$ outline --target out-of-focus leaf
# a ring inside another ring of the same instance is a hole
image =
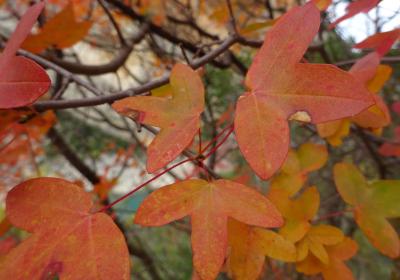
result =
[[[323,264],[329,264],[329,257],[327,252],[325,248],[326,245],[334,245],[338,244],[343,240],[344,236],[341,230],[335,227],[328,225],[319,225],[315,226],[312,226],[305,236],[296,244],[297,252],[297,261],[302,261],[311,253],[320,260]]]
[[[320,136],[325,138],[332,146],[338,146],[342,144],[342,139],[349,134],[351,121],[363,128],[376,129],[382,128],[386,126],[392,121],[386,104],[380,96],[371,94],[375,102],[375,104],[367,109],[352,117],[324,123],[317,125],[317,129]],[[380,57],[375,51],[358,60],[349,71],[356,79],[365,84],[369,92],[374,93],[379,93],[379,92],[391,75],[391,67],[384,65],[379,65]]]
[[[398,202],[400,198],[400,180],[382,180],[369,184],[359,170],[353,165],[345,163],[340,163],[335,165],[334,170],[334,179],[338,190],[344,201],[354,207],[355,220],[365,234],[374,246],[382,253],[390,257],[395,258],[400,255],[400,243],[398,235],[395,230],[387,220],[387,218],[400,217],[400,205]]]
[[[35,53],[39,53],[50,47],[63,48],[67,48],[72,46],[84,38],[93,24],[89,21],[77,22],[75,18],[73,5],[71,1],[63,10],[52,18],[43,26],[38,34],[29,36],[22,45],[22,48]]]
[[[353,280],[354,278],[352,273],[350,269],[346,265],[344,261],[349,259],[356,254],[358,247],[357,243],[351,239],[346,236],[341,242],[335,245],[329,245],[325,246],[326,251],[329,258],[329,263],[325,264],[312,254],[309,254],[306,259],[296,264],[297,271],[301,272],[307,275],[315,275],[321,272],[325,280],[335,280],[339,279],[348,280]]]
[[[380,0],[356,0],[356,1],[349,3],[347,7],[346,8],[346,14],[340,17],[330,24],[328,28],[332,29],[333,28],[341,22],[350,18],[360,13],[367,13],[376,6],[377,6]]]
[[[400,28],[391,31],[379,33],[373,35],[354,45],[354,48],[363,49],[373,49],[382,56],[384,56],[391,48],[395,42],[399,39],[400,35]]]

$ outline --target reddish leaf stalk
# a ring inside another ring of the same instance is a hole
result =
[[[175,168],[187,162],[195,160],[193,158],[189,158],[187,159],[177,163],[166,169],[160,173],[156,175],[147,181],[138,186],[131,191],[126,194],[113,202],[105,206],[101,209],[96,212],[104,212],[123,200],[130,196],[145,186],[161,176]]]
[[[344,209],[344,210],[333,212],[332,212],[320,217],[314,221],[315,223],[321,221],[334,217],[341,216],[345,214],[347,212],[353,212],[353,209]]]
[[[201,132],[201,128],[199,128],[198,133],[198,139],[199,137],[198,141],[199,141],[198,153],[201,154],[202,148],[202,139]]]
[[[229,128],[228,132],[220,142],[208,153],[204,156],[204,159],[206,159],[218,150],[221,145],[226,141],[233,131],[235,126],[231,125],[227,128]],[[219,139],[217,138],[221,135],[217,135],[216,139]],[[226,129],[223,130],[226,131]]]
[[[25,131],[29,145],[29,147],[31,155],[31,161],[33,166],[34,166],[36,173],[38,177],[41,177],[41,174],[39,166],[36,160],[36,154],[34,150],[32,139],[29,133],[25,129]]]
[[[215,142],[228,130],[233,131],[233,124],[230,125],[226,127],[214,138],[201,150],[200,154],[204,153],[211,145]]]
[[[15,141],[18,137],[18,135],[15,135],[12,139],[2,146],[0,148],[0,153],[2,152]]]
[[[150,183],[161,176],[179,166],[187,162],[198,160],[199,162],[198,167],[204,170],[207,174],[208,179],[210,180],[210,175],[207,170],[202,164],[202,162],[218,150],[221,145],[225,142],[233,131],[234,127],[235,126],[231,125],[222,130],[207,146],[202,149],[200,154],[195,158],[189,158],[175,164],[156,175],[147,181],[138,186],[131,191],[126,194],[113,202],[105,206],[96,212],[104,212],[120,202],[130,196]],[[210,147],[212,143],[218,140],[226,131],[228,131],[222,140],[208,153],[204,156],[201,154]],[[198,133],[201,133],[200,129]]]

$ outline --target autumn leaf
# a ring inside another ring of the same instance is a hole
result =
[[[328,158],[328,154],[326,146],[308,142],[303,144],[296,150],[290,149],[287,157],[279,173],[272,178],[270,184],[270,190],[278,189],[279,190],[285,190],[288,197],[297,193],[303,185],[307,178],[308,173],[320,169],[326,162]]]
[[[332,4],[332,0],[312,0],[312,1],[317,7],[320,11],[326,11],[331,4]]]
[[[299,146],[296,153],[299,160],[300,170],[303,174],[312,172],[319,169],[324,166],[328,159],[328,152],[325,145],[317,144],[310,142],[306,142]]]
[[[0,236],[2,236],[11,229],[12,225],[8,219],[9,218],[5,217],[1,220],[0,225]]]
[[[302,261],[311,253],[323,263],[325,264],[329,264],[329,256],[326,250],[325,246],[330,245],[334,245],[338,244],[343,240],[344,236],[341,230],[333,226],[329,225],[322,224],[320,225],[312,226],[303,238],[296,244],[297,254],[297,261]]]
[[[170,84],[166,84],[166,85],[159,87],[151,91],[151,96],[158,97],[172,97],[173,94],[171,93],[173,92],[172,88]]]
[[[284,226],[278,232],[286,239],[294,243],[297,242],[303,238],[309,230],[311,226],[310,221],[316,214],[319,208],[320,202],[320,198],[318,190],[314,187],[309,187],[298,197],[294,199],[290,197],[289,193],[286,189],[274,188],[269,190],[267,197],[278,209],[284,218],[285,222]]]
[[[392,72],[391,67],[384,65],[379,65],[380,59],[379,55],[374,52],[365,56],[357,61],[350,70],[349,72],[356,79],[365,85],[370,93],[375,93],[371,95],[375,101],[375,105],[372,106],[352,117],[316,125],[320,136],[324,138],[333,146],[338,146],[342,144],[342,139],[349,134],[351,121],[363,128],[377,129],[387,126],[391,121],[389,111],[385,103],[381,97],[377,95],[381,89],[390,77]]]
[[[19,121],[21,117],[21,112],[19,112],[15,110],[0,110],[0,117],[2,121],[0,123],[0,132],[4,131],[6,129],[11,125]]]
[[[191,216],[193,261],[196,270],[202,280],[215,279],[224,261],[227,247],[227,217],[233,218],[243,223],[263,227],[280,227],[283,222],[281,215],[271,203],[261,194],[250,188],[232,181],[218,180],[212,182],[196,179],[192,179],[163,187],[152,193],[140,206],[135,218],[135,223],[145,226],[161,226],[189,215]]]
[[[164,25],[167,19],[166,6],[166,2],[161,0],[138,0],[140,1],[136,1],[135,6],[140,13],[149,16],[152,20],[153,24],[154,23],[159,26]]]
[[[28,238],[15,248],[11,250],[2,263],[0,270],[0,279],[47,279],[58,276],[62,279],[130,279],[129,266],[129,255],[124,237],[120,231],[109,216],[103,213],[91,214],[92,204],[90,195],[77,186],[64,180],[55,178],[39,178],[26,181],[16,186],[8,193],[6,201],[6,215],[13,225],[32,233]]]
[[[239,30],[237,31],[242,35],[248,35],[269,27],[273,26],[277,21],[279,18],[275,19],[272,19],[261,22],[255,22],[247,25]]]
[[[14,237],[10,236],[4,239],[0,240],[0,264],[4,257],[10,250],[16,246],[18,242],[17,241]]]
[[[317,131],[320,137],[325,138],[330,145],[335,146],[339,146],[343,143],[342,139],[348,135],[349,135],[350,131],[351,121],[347,118],[343,119],[324,123],[317,125]]]
[[[393,103],[391,109],[392,107],[392,111],[396,113],[396,114],[400,116],[400,101],[397,101]]]
[[[99,183],[96,184],[93,191],[99,196],[100,200],[105,200],[108,196],[109,192],[115,185],[117,180],[116,179],[110,180],[105,179],[107,178],[102,177]]]
[[[400,243],[398,235],[396,231],[388,221],[387,218],[391,218],[400,217],[400,205],[398,202],[400,198],[400,180],[380,180],[369,184],[361,173],[354,165],[345,163],[340,163],[335,165],[334,170],[334,178],[337,189],[344,201],[354,207],[355,220],[361,229],[374,246],[382,253],[390,257],[395,258],[400,255]]]
[[[368,68],[371,70],[362,70],[358,71],[357,67],[357,63],[353,66],[350,72],[355,77],[366,84],[367,88],[373,95],[376,104],[372,106],[353,117],[351,119],[354,123],[361,127],[366,128],[371,128],[375,129],[384,127],[388,125],[391,121],[389,110],[383,99],[377,95],[383,87],[386,82],[390,79],[392,72],[392,67],[385,65],[377,65],[373,62],[367,57],[373,56],[377,57],[376,53],[371,53],[364,58],[368,59],[363,63],[367,63],[370,65],[365,67],[360,66],[364,69]],[[374,70],[375,74],[369,78],[364,76],[364,71],[372,71],[372,68],[376,68]]]
[[[201,80],[197,73],[187,66],[183,64],[176,64],[172,70],[170,78],[170,82],[172,90],[172,98],[165,98],[153,96],[147,96],[131,97],[123,99],[114,103],[113,108],[118,112],[126,116],[139,115],[138,121],[147,124],[159,127],[161,130],[148,148],[147,155],[147,172],[152,173],[163,167],[174,159],[189,145],[200,126],[200,115],[204,109],[204,88]]]
[[[92,25],[92,22],[88,21],[81,22],[77,22],[75,18],[73,5],[71,1],[63,10],[48,21],[46,23],[41,29],[39,33],[28,37],[22,45],[22,48],[35,53],[39,53],[50,47],[55,47],[61,49],[70,47],[80,41],[85,37]]]
[[[6,126],[2,127],[0,124],[0,149],[0,163],[4,167],[8,166],[12,169],[15,169],[16,162],[23,162],[25,159],[35,155],[42,151],[42,147],[33,145],[39,142],[48,131],[56,122],[56,117],[53,111],[48,111],[42,114],[31,117],[25,123],[21,124],[18,121],[28,117],[25,112],[14,111],[10,110],[0,110],[0,116],[4,116]],[[36,149],[32,148],[35,146]]]
[[[329,263],[325,264],[318,259],[318,258],[311,254],[304,260],[296,264],[296,270],[307,275],[315,275],[321,272],[325,280],[334,280],[338,279],[345,280],[353,280],[354,278],[350,269],[344,262],[349,259],[357,253],[358,247],[357,243],[348,237],[344,237],[344,239],[338,244],[329,246],[325,246],[326,251],[329,258]]]
[[[24,124],[24,126],[27,132],[31,138],[37,140],[44,136],[49,130],[52,127],[56,124],[57,120],[55,113],[52,111],[47,111],[37,116],[36,116],[29,121]]]
[[[378,150],[381,155],[386,156],[393,156],[400,157],[400,126],[399,126],[395,128],[395,135],[394,140],[392,143],[386,142],[381,145]]]
[[[88,13],[93,13],[92,17],[93,16],[96,16],[96,10],[93,9],[93,4],[92,0],[47,0],[46,2],[50,4],[50,3],[56,5],[60,7],[65,7],[70,4],[72,4],[74,9],[74,13],[77,17],[78,18],[83,18],[87,17]]]
[[[372,98],[363,86],[349,74],[332,65],[304,64],[299,62],[319,28],[320,20],[319,11],[311,2],[302,7],[295,7],[281,18],[267,33],[263,46],[254,59],[246,78],[246,85],[251,89],[238,99],[235,120],[235,130],[240,150],[254,171],[263,179],[270,178],[282,164],[286,157],[289,145],[289,135],[288,118],[306,122],[319,123],[338,119],[354,115],[373,104]]]
[[[18,49],[29,33],[37,18],[44,7],[44,1],[30,7],[22,18],[16,29],[8,41],[0,57],[0,109],[6,109],[30,105],[46,92],[50,86],[50,80],[46,72],[37,64],[33,61],[24,57],[19,56],[15,56]]]
[[[229,218],[228,225],[228,236],[229,252],[227,262],[229,275],[234,279],[256,279],[261,272],[266,256],[279,260],[290,262],[294,262],[296,258],[296,252],[294,244],[277,233],[273,231],[247,225],[238,221]]]
[[[374,49],[380,56],[384,56],[391,48],[396,41],[400,38],[400,28],[391,31],[385,32],[377,33],[354,45],[353,47],[359,49]]]
[[[343,21],[348,19],[360,13],[367,13],[376,6],[377,6],[380,0],[356,0],[356,1],[349,3],[347,7],[346,8],[346,14],[340,17],[328,26],[330,30]]]

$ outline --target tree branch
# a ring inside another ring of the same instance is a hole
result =
[[[40,57],[28,52],[21,50],[19,53],[34,60],[45,67],[48,67],[67,77],[71,77],[71,79],[91,91],[98,93],[96,97],[82,99],[62,100],[50,100],[37,102],[32,106],[38,111],[43,111],[51,109],[62,109],[93,106],[107,103],[111,103],[122,98],[144,94],[169,82],[169,74],[151,81],[143,85],[116,93],[107,95],[93,87],[90,84],[62,68]],[[192,67],[196,69],[211,61],[227,50],[238,41],[238,37],[234,36],[230,36],[219,46],[200,58],[192,61]]]

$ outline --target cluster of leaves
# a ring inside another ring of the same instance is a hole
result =
[[[198,8],[224,22],[233,21],[236,37],[270,26],[260,49],[253,58],[245,79],[246,92],[227,110],[228,125],[203,147],[201,129],[201,118],[206,106],[202,72],[182,63],[175,63],[170,72],[168,85],[152,90],[151,96],[131,96],[112,103],[112,109],[145,127],[154,126],[160,129],[147,148],[147,172],[156,175],[112,203],[108,203],[108,193],[118,179],[108,179],[108,167],[101,178],[91,179],[95,186],[93,193],[87,193],[79,184],[52,177],[39,177],[19,183],[8,192],[6,200],[6,228],[13,226],[29,232],[30,236],[17,245],[4,239],[5,255],[0,258],[0,278],[65,279],[130,279],[130,253],[118,221],[108,215],[112,207],[159,177],[188,162],[196,164],[200,178],[187,178],[158,188],[143,201],[135,214],[134,223],[143,226],[162,226],[190,215],[194,277],[202,280],[215,279],[222,269],[233,279],[258,279],[267,260],[273,267],[294,262],[297,271],[306,275],[322,274],[325,279],[353,279],[352,270],[344,263],[356,254],[359,246],[343,228],[328,223],[330,216],[320,215],[320,193],[317,187],[308,184],[308,174],[325,166],[329,156],[325,145],[307,142],[291,150],[289,121],[296,121],[305,126],[316,125],[319,135],[335,146],[340,145],[354,123],[362,133],[381,134],[383,128],[391,123],[390,110],[378,93],[389,79],[393,69],[379,63],[400,36],[399,30],[376,34],[353,47],[374,50],[358,60],[348,72],[330,64],[316,64],[305,62],[303,57],[320,28],[320,10],[325,10],[331,2],[319,0],[294,7],[276,20],[246,25],[246,17],[240,13],[241,1],[230,1],[224,6],[218,1],[208,7],[202,0]],[[51,83],[46,71],[32,60],[16,54],[20,46],[30,54],[71,47],[87,34],[93,23],[89,21],[76,21],[72,1],[40,28],[36,34],[28,36],[45,5],[41,2],[30,7],[7,42],[0,58],[0,136],[2,163],[9,168],[24,156],[37,153],[34,144],[50,133],[57,119],[52,111],[40,114],[31,105],[49,90]],[[378,251],[391,258],[400,257],[400,241],[397,232],[387,219],[400,218],[400,180],[368,181],[354,164],[341,162],[333,166],[333,177],[338,194],[349,207],[336,214],[343,215],[347,213]],[[269,180],[266,192],[229,179],[221,179],[206,163],[234,132],[241,154],[255,174],[263,181]],[[133,4],[133,12],[150,18],[156,29],[164,25],[168,19],[165,1],[139,1]],[[348,5],[347,14],[332,23],[331,27],[360,12],[367,12],[379,3],[375,0],[358,0]],[[383,156],[399,155],[399,144],[395,141],[382,145],[379,151]],[[132,145],[127,151],[121,151],[111,165],[126,161],[136,148]],[[190,150],[191,144],[198,133],[197,154]],[[168,166],[182,154],[188,158]],[[398,103],[393,105],[394,111],[398,110]],[[398,126],[395,135],[400,139]]]

